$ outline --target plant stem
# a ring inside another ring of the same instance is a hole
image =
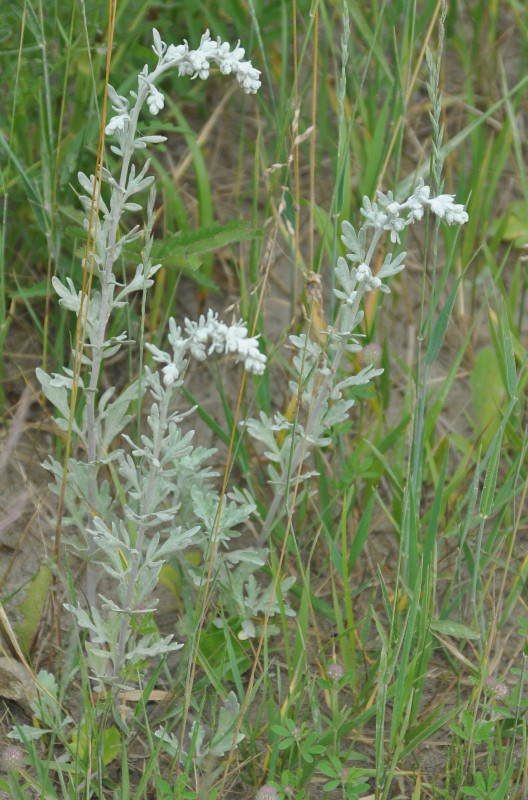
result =
[[[96,510],[96,491],[99,466],[97,460],[96,399],[100,372],[104,354],[104,344],[112,307],[114,284],[112,278],[117,249],[117,233],[126,195],[131,159],[134,149],[133,143],[135,138],[139,114],[148,93],[148,84],[140,81],[136,103],[131,111],[126,141],[123,147],[123,160],[119,183],[113,186],[110,206],[112,214],[106,240],[104,270],[101,280],[101,304],[98,325],[95,340],[92,344],[92,360],[89,384],[86,390],[87,436],[87,452],[90,469],[88,483],[88,499],[91,509]],[[90,605],[94,606],[96,602],[95,585],[95,578],[91,564],[97,548],[89,525],[87,526],[89,557],[87,573],[87,595]]]
[[[147,488],[140,504],[139,515],[140,519],[135,546],[135,553],[131,566],[124,607],[126,613],[122,614],[113,677],[117,677],[123,665],[129,628],[129,614],[133,613],[131,606],[142,557],[143,543],[147,528],[146,517],[150,512],[152,496],[156,480],[162,468],[160,458],[164,435],[167,428],[167,420],[170,402],[173,394],[171,388],[166,388],[159,411],[159,422],[154,439]]]
[[[302,441],[298,443],[289,462],[287,474],[283,474],[281,483],[276,491],[258,540],[258,546],[262,546],[268,537],[279,507],[283,499],[290,476],[298,470],[305,457],[308,437],[313,431],[314,427],[320,418],[324,404],[327,400],[332,390],[335,378],[348,343],[347,338],[342,336],[332,358],[332,368],[321,384],[318,395],[312,408],[305,430],[305,436]],[[347,328],[349,324],[354,325],[364,293],[363,284],[358,284],[357,292],[351,307],[342,306],[340,312],[342,330]],[[367,257],[370,259],[382,231],[376,231]],[[301,390],[300,379],[299,384],[299,394]]]

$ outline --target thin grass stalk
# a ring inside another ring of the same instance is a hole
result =
[[[356,652],[356,623],[355,623],[353,606],[350,589],[350,580],[348,566],[347,527],[347,521],[349,509],[349,495],[346,490],[343,496],[343,505],[341,521],[341,544],[342,566],[342,578],[345,589],[344,594],[344,600],[346,619],[346,624],[349,631],[348,640],[348,644],[345,649],[346,653],[345,661],[347,668],[352,671],[352,687],[355,695],[357,692],[358,684]]]
[[[57,513],[57,522],[55,540],[55,555],[58,561],[60,555],[62,523],[69,458],[71,452],[73,423],[77,396],[78,382],[81,366],[81,356],[84,342],[90,290],[93,271],[93,260],[94,252],[91,247],[92,231],[95,227],[94,236],[97,232],[97,227],[101,180],[102,176],[101,171],[104,143],[104,132],[107,103],[107,95],[109,79],[117,0],[113,0],[113,4],[109,11],[107,38],[108,43],[107,54],[105,84],[100,130],[96,160],[96,176],[92,198],[84,260],[81,308],[77,319],[72,391],[70,401],[70,410],[63,465],[63,477]],[[93,425],[88,427],[89,447],[88,460],[95,462],[95,398],[96,386],[87,391],[87,417],[93,420]],[[95,577],[89,564],[87,572],[87,597],[92,606],[96,604],[95,589]],[[92,471],[88,501],[94,510],[96,472]],[[95,544],[89,532],[88,536],[90,555],[95,552]],[[91,383],[93,377],[97,385],[98,376],[92,369]],[[91,404],[91,411],[88,413],[88,405]]]
[[[62,101],[60,106],[55,153],[54,170],[54,178],[52,186],[49,241],[46,280],[46,293],[44,315],[43,335],[42,368],[45,369],[47,364],[50,314],[52,265],[53,260],[58,261],[60,249],[60,240],[55,243],[55,253],[53,245],[55,234],[58,181],[59,177],[62,136],[66,106],[64,100],[67,96],[67,88],[69,76],[70,57],[72,48],[75,16],[75,4],[71,12],[66,55],[62,92]]]
[[[312,271],[315,267],[314,232],[315,182],[316,135],[317,131],[318,85],[318,62],[319,58],[318,54],[319,30],[319,10],[317,5],[313,12],[314,27],[313,34],[313,45],[314,49],[313,58],[312,81],[311,87],[312,95],[311,118],[310,150],[309,167],[309,264]]]
[[[9,318],[7,314],[6,289],[5,277],[6,273],[6,255],[5,248],[7,228],[8,194],[8,188],[11,163],[11,147],[8,152],[3,191],[2,216],[2,229],[0,237],[0,348],[3,353],[9,325]],[[23,46],[26,23],[26,5],[24,4],[21,15],[19,44],[17,58],[17,66],[15,76],[11,114],[11,123],[9,129],[9,139],[12,143],[16,120],[16,109],[19,86],[19,79],[22,67]],[[4,359],[0,357],[0,399],[2,406],[5,401],[4,382]]]
[[[294,100],[292,126],[293,148],[293,165],[294,195],[293,256],[291,286],[291,316],[290,325],[293,326],[295,320],[298,288],[298,267],[300,260],[300,178],[299,147],[295,145],[295,140],[299,133],[299,119],[300,115],[298,73],[297,30],[297,1],[292,0],[292,34],[293,56],[293,78]]]
[[[348,217],[348,209],[344,209],[344,200],[346,180],[348,170],[349,158],[350,127],[352,123],[352,117],[345,125],[345,107],[347,83],[347,76],[346,67],[349,55],[350,23],[348,5],[343,3],[343,27],[340,42],[341,69],[339,79],[337,97],[337,105],[338,109],[337,120],[338,135],[337,152],[336,185],[332,199],[332,204],[334,212],[331,267],[330,276],[330,296],[329,319],[330,324],[334,324],[336,299],[334,293],[336,286],[334,267],[337,261],[337,250],[339,217],[343,213]]]

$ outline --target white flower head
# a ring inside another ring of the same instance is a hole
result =
[[[450,207],[446,209],[445,216],[445,220],[447,224],[451,225],[460,224],[464,224],[468,221],[469,217],[465,209],[464,205],[460,204],[453,203]]]
[[[386,213],[392,216],[398,216],[402,207],[398,202],[393,200],[386,205]]]
[[[385,230],[390,231],[390,238],[393,243],[400,243],[400,232],[409,224],[411,220],[406,220],[398,216],[392,216],[386,215],[386,219],[382,226]]]
[[[361,263],[355,270],[355,275],[358,283],[363,284],[364,290],[368,292],[378,289],[381,285],[381,280],[373,275],[371,269],[366,263]]]
[[[409,199],[410,200],[414,200],[421,204],[422,206],[426,203],[430,196],[430,187],[425,185],[423,179],[420,180],[415,188],[413,193]]]
[[[202,52],[200,49],[195,51],[191,51],[188,56],[189,62],[192,67],[192,80],[198,77],[204,80],[208,78],[210,73],[210,65],[209,60],[205,52]]]
[[[219,46],[221,42],[220,37],[215,41],[211,39],[210,32],[208,28],[202,35],[198,49],[206,58],[211,59],[215,57]]]
[[[244,340],[249,341],[247,338],[248,332],[246,327],[241,321],[229,327],[224,325],[220,328],[220,324],[213,338],[214,348],[217,352],[221,352],[221,348],[227,353],[242,353],[245,347]],[[213,352],[213,344],[210,351]]]
[[[164,63],[173,62],[177,64],[184,60],[189,52],[189,48],[187,42],[183,44],[177,45],[170,44],[165,53]]]
[[[219,39],[216,57],[216,61],[222,74],[227,75],[233,72],[235,63],[239,62],[243,59],[245,52],[244,48],[240,47],[240,43],[238,42],[233,51],[230,51],[230,46],[228,42],[220,43]]]
[[[244,366],[247,371],[259,376],[264,374],[267,360],[265,354],[260,352],[257,346],[251,350],[251,352],[245,357]]]
[[[250,61],[246,61],[244,62],[239,62],[236,67],[235,72],[237,80],[244,91],[249,94],[253,94],[257,92],[261,85],[261,81],[259,79],[260,71],[253,67]]]
[[[119,131],[124,131],[130,121],[130,117],[128,113],[121,113],[111,118],[105,128],[105,133],[108,135],[112,135]]]
[[[430,208],[432,212],[448,224],[463,224],[468,221],[468,216],[463,205],[454,202],[454,195],[448,194],[443,194],[431,198],[431,191],[429,186],[425,185],[423,179],[420,179],[413,192],[405,202],[399,203],[394,200],[393,193],[389,190],[386,195],[378,190],[377,195],[379,205],[384,208],[384,213],[379,212],[376,203],[371,204],[365,197],[362,212],[366,218],[367,224],[376,227],[382,227],[390,232],[391,242],[400,243],[399,235],[403,229],[414,222],[422,219],[426,208]]]
[[[454,195],[448,194],[443,194],[426,201],[430,207],[432,212],[445,221],[448,225],[463,224],[468,221],[468,215],[463,205],[454,202]]]
[[[157,115],[159,111],[163,109],[164,105],[164,97],[162,93],[152,84],[149,89],[149,94],[147,98],[147,103],[149,110],[152,115]]]
[[[445,221],[448,225],[461,224],[465,224],[468,220],[468,215],[463,204],[454,203],[454,195],[450,194],[441,194],[435,197],[429,198],[429,187],[419,187],[419,195],[416,189],[413,198],[422,202],[423,206],[428,206],[434,214]]]
[[[175,364],[171,362],[166,365],[162,368],[163,378],[163,382],[166,386],[170,386],[174,384],[178,379],[180,374],[178,368]]]
[[[201,316],[198,322],[185,319],[184,328],[187,338],[181,340],[184,348],[200,361],[206,360],[207,356],[214,353],[221,354],[236,354],[238,362],[243,360],[246,370],[259,375],[263,374],[266,363],[266,355],[260,352],[258,345],[258,337],[249,337],[247,327],[244,322],[240,321],[230,326],[218,319],[218,315],[209,309],[207,317]]]
[[[190,352],[193,357],[200,361],[206,360],[207,354],[207,345],[211,332],[211,327],[212,312],[209,312],[207,320],[202,314],[197,323],[186,318],[184,321],[184,329],[187,336],[183,343],[186,350]]]
[[[447,212],[454,204],[454,195],[446,194],[442,194],[427,201],[427,203],[433,213],[442,219],[444,218]]]
[[[421,220],[424,214],[424,205],[422,201],[413,194],[407,202],[407,207],[409,208],[411,221],[416,221]],[[428,189],[430,187],[424,187]]]
[[[422,218],[425,208],[429,207],[432,212],[441,219],[450,225],[459,224],[465,224],[468,220],[468,215],[463,204],[454,203],[454,194],[441,194],[435,197],[431,197],[430,186],[425,186],[422,178],[417,185],[414,191],[405,204],[410,210],[413,220]]]

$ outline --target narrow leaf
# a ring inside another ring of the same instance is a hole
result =
[[[457,280],[438,316],[430,339],[425,359],[425,364],[430,367],[436,359],[442,346],[445,336],[449,320],[456,297],[459,285],[464,275],[464,271]]]
[[[449,620],[435,620],[430,622],[430,628],[433,633],[437,633],[452,636],[458,639],[465,639],[472,640],[480,638],[480,634],[476,633],[468,626],[458,622]]]
[[[511,332],[509,325],[508,316],[504,305],[501,314],[501,321],[500,326],[501,330],[502,348],[506,371],[506,382],[508,394],[510,399],[515,395],[517,384],[517,380],[514,351],[513,346]]]

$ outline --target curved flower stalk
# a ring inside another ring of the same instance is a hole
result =
[[[89,304],[70,278],[52,280],[62,306],[76,314],[85,332],[80,374],[75,381],[86,402],[73,431],[86,458],[69,458],[63,523],[75,527],[78,537],[70,543],[87,562],[87,611],[77,605],[67,605],[80,627],[88,631],[87,655],[92,674],[101,682],[122,688],[148,658],[179,648],[171,636],[161,639],[152,620],[157,601],[152,596],[162,565],[172,558],[190,588],[201,583],[199,576],[182,554],[190,546],[202,553],[202,564],[211,558],[222,589],[229,588],[230,577],[239,595],[222,597],[224,612],[236,616],[246,634],[252,631],[251,616],[256,616],[269,595],[251,582],[251,573],[265,562],[262,550],[222,550],[236,534],[236,526],[255,512],[255,506],[239,493],[226,504],[217,531],[219,545],[211,556],[210,507],[220,500],[208,480],[213,473],[204,463],[211,452],[192,445],[193,431],[183,435],[180,425],[186,414],[175,409],[175,398],[182,384],[189,356],[201,360],[220,354],[232,354],[248,371],[261,375],[267,359],[242,321],[228,327],[212,311],[195,323],[186,319],[182,330],[171,318],[168,338],[172,353],[150,346],[155,361],[163,365],[159,373],[148,370],[117,396],[114,387],[100,393],[99,384],[104,361],[132,342],[126,331],[111,336],[107,333],[113,313],[128,303],[131,292],[147,292],[160,265],[150,261],[155,197],[152,188],[147,205],[147,222],[143,230],[137,225],[127,230],[126,213],[142,211],[141,195],[153,184],[148,158],[140,169],[133,162],[134,153],[166,140],[164,136],[139,134],[137,125],[144,106],[154,116],[164,107],[164,96],[156,84],[172,68],[182,75],[206,79],[214,66],[224,75],[233,75],[246,93],[255,93],[260,86],[259,73],[244,57],[244,49],[212,38],[207,30],[194,51],[187,43],[166,45],[156,29],[153,34],[157,65],[151,72],[146,65],[139,74],[136,88],[127,99],[108,87],[114,113],[104,130],[117,141],[110,150],[122,160],[117,178],[103,167],[99,175],[104,191],[94,210],[93,198],[100,192],[99,179],[79,173],[85,227],[93,240],[87,266],[93,266],[94,285]],[[67,367],[60,376],[36,371],[45,395],[58,411],[57,425],[66,430],[75,375]],[[115,267],[125,246],[143,236],[143,260],[128,283],[118,283]],[[149,431],[136,443],[125,433],[131,420],[130,406],[147,392],[150,397]],[[53,491],[62,493],[63,466],[51,457],[44,465],[54,476]],[[101,567],[117,588],[115,598],[96,593]],[[112,473],[115,493],[103,475],[102,465]]]
[[[435,197],[430,196],[431,192],[430,187],[425,185],[422,178],[408,199],[402,203],[395,201],[391,190],[386,195],[377,190],[378,204],[372,203],[365,196],[363,207],[361,211],[366,220],[364,227],[372,227],[390,232],[391,243],[400,243],[399,233],[415,221],[422,219],[427,209],[450,225],[465,224],[468,220],[468,215],[463,204],[454,203],[454,195],[448,194],[442,194]],[[383,211],[378,210],[380,205]]]
[[[259,420],[250,420],[246,423],[249,434],[264,443],[270,463],[269,478],[276,491],[258,542],[260,546],[266,542],[281,507],[290,479],[294,480],[313,447],[330,444],[329,432],[333,426],[347,419],[349,410],[356,403],[353,398],[345,398],[345,390],[368,383],[383,371],[370,364],[357,374],[338,379],[339,370],[344,355],[348,352],[359,352],[362,348],[357,337],[363,314],[359,307],[366,294],[373,291],[390,294],[390,287],[384,281],[404,269],[405,251],[395,257],[388,253],[380,270],[374,276],[370,265],[379,240],[388,232],[392,243],[400,243],[399,234],[408,226],[421,219],[427,209],[450,225],[466,223],[468,216],[463,205],[455,203],[453,195],[443,194],[432,198],[430,188],[420,180],[413,192],[403,203],[396,202],[391,191],[386,194],[378,192],[378,202],[372,202],[364,196],[361,213],[366,220],[358,233],[348,221],[343,221],[341,239],[348,251],[346,257],[338,257],[335,272],[338,286],[333,293],[341,304],[335,326],[326,331],[327,345],[325,349],[305,336],[289,336],[297,354],[292,361],[297,379],[290,382],[290,389],[298,399],[299,409],[307,409],[304,421],[291,422],[278,412],[272,420],[262,413]],[[298,475],[302,481],[315,474],[312,470]],[[371,227],[374,232],[367,250],[367,231]],[[287,430],[287,436],[281,440],[274,433]]]
[[[146,64],[138,78],[138,90],[130,94],[136,101],[131,111],[128,99],[117,94],[113,88],[109,86],[109,92],[116,114],[108,122],[105,131],[108,135],[115,135],[125,151],[129,142],[131,129],[135,129],[139,111],[146,101],[151,115],[156,115],[164,106],[164,96],[155,84],[159,77],[168,70],[177,68],[179,76],[190,75],[192,79],[200,78],[204,80],[210,76],[211,65],[217,65],[223,75],[233,74],[246,93],[256,93],[262,84],[259,79],[260,71],[254,68],[250,61],[244,61],[245,50],[238,43],[232,51],[228,42],[221,42],[219,37],[213,42],[208,29],[202,36],[199,47],[195,50],[191,50],[186,40],[181,45],[167,44],[162,41],[158,31],[153,28],[153,51],[158,57],[158,66],[150,73]],[[152,141],[152,137],[143,137],[135,142],[135,147],[144,147],[147,142]],[[117,148],[112,146],[112,151],[117,153]]]
[[[258,337],[248,337],[248,327],[242,322],[229,326],[219,320],[217,313],[209,310],[206,317],[202,315],[197,323],[185,318],[184,329],[187,336],[183,338],[182,331],[172,318],[169,322],[170,331],[167,339],[173,348],[173,357],[150,343],[145,346],[153,354],[154,360],[165,365],[162,369],[165,386],[171,386],[179,378],[185,363],[183,356],[187,353],[202,362],[211,354],[236,354],[236,361],[243,360],[245,369],[257,375],[263,375],[266,363],[266,356],[258,349]]]

